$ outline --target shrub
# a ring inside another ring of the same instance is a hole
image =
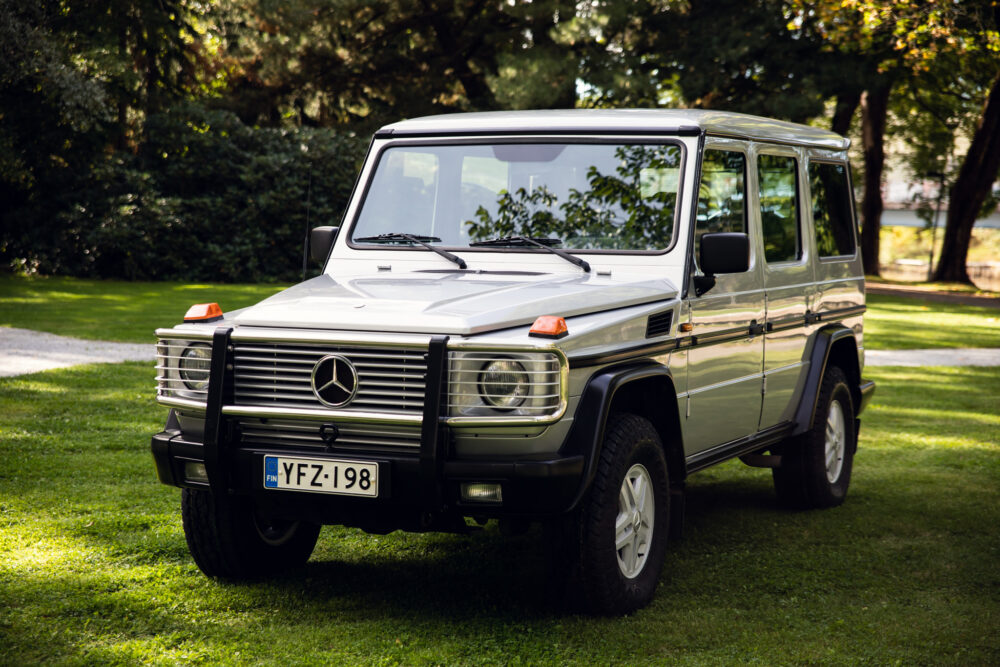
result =
[[[188,105],[146,119],[146,139],[136,154],[118,153],[100,162],[60,193],[54,213],[52,200],[29,202],[12,213],[4,235],[2,251],[9,265],[35,267],[39,272],[108,278],[251,282],[294,279],[301,275],[303,240],[309,227],[338,223],[348,200],[366,143],[356,137],[316,128],[274,129],[248,128],[234,114]]]

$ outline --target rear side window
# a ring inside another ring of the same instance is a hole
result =
[[[758,159],[759,195],[763,238],[765,251],[765,260],[769,263],[795,261],[801,257],[801,243],[799,235],[799,210],[797,192],[797,160],[793,157],[770,155],[763,154]]]
[[[733,151],[713,150],[706,150],[703,156],[697,208],[695,247],[695,257],[699,257],[700,247],[700,238],[704,233],[725,232],[747,233],[745,211],[745,184],[746,160],[742,153]]]
[[[849,187],[845,165],[819,162],[812,162],[808,165],[817,251],[820,257],[853,255],[855,251],[855,237],[852,220],[851,201]]]

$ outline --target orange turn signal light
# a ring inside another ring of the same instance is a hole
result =
[[[556,339],[562,338],[568,335],[568,329],[566,321],[563,317],[546,315],[538,317],[533,324],[529,332],[529,336]]]
[[[195,304],[190,307],[184,317],[184,322],[210,322],[222,319],[224,313],[218,303],[213,302],[211,303]]]

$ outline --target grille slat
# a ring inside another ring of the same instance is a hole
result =
[[[357,393],[352,401],[341,409],[359,411],[376,405],[381,412],[414,414],[422,412],[425,387],[426,361],[422,350],[353,347],[333,344],[263,343],[243,344],[236,342],[234,351],[235,405],[304,408],[325,408],[312,391],[311,381],[313,366],[324,357],[333,353],[347,358],[355,367],[358,377]]]
[[[285,446],[298,448],[309,447],[326,448],[320,433],[320,423],[288,420],[269,420],[265,422],[253,419],[244,419],[239,422],[243,445]],[[374,447],[403,448],[414,450],[419,449],[420,439],[420,427],[392,427],[376,424],[338,424],[339,435],[334,444],[336,448],[349,447],[357,448]]]

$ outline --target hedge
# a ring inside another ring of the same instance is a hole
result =
[[[132,279],[247,282],[293,280],[301,276],[303,240],[309,227],[340,222],[367,144],[366,140],[317,128],[275,129],[250,128],[229,112],[186,106],[147,119],[144,141],[137,152],[116,152],[95,163],[85,174],[71,175],[51,192],[37,193],[6,216],[1,246],[4,261],[13,269],[86,277]]]

